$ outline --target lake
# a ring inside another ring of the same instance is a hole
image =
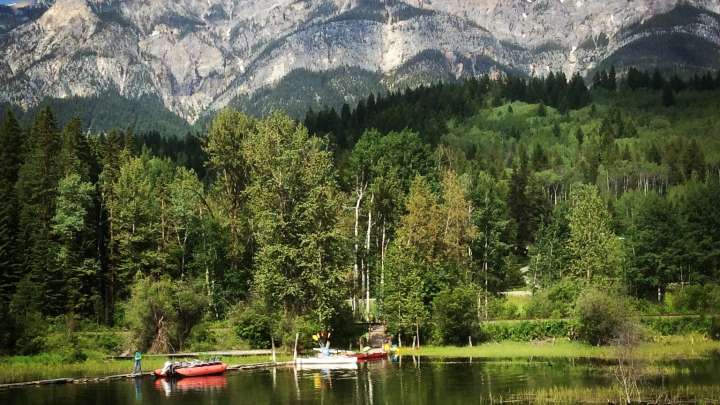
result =
[[[609,365],[594,361],[561,359],[501,360],[423,358],[406,356],[400,359],[361,364],[353,368],[297,370],[293,368],[284,368],[231,372],[223,376],[184,379],[172,381],[147,378],[96,383],[21,388],[0,391],[0,405],[52,404],[264,404],[268,403],[373,404],[457,404],[493,402],[530,398],[526,394],[544,390],[549,391],[606,389],[616,380]],[[665,371],[647,379],[643,384],[660,391],[678,390],[692,393],[694,387],[720,385],[720,362],[709,359],[656,363],[657,368]]]

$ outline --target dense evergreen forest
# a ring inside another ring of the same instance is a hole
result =
[[[23,127],[8,110],[0,128],[0,317],[0,352],[33,353],[43,349],[46,324],[71,320],[131,329],[134,346],[143,350],[182,350],[192,339],[202,339],[202,323],[232,317],[241,336],[257,346],[290,342],[295,330],[333,329],[338,339],[352,334],[353,318],[386,321],[389,331],[420,335],[440,343],[463,343],[475,324],[486,319],[518,316],[504,306],[502,292],[514,289],[534,290],[533,304],[524,316],[548,318],[568,317],[569,305],[584,288],[599,287],[629,297],[642,311],[717,311],[720,307],[720,159],[720,73],[681,79],[632,69],[619,75],[613,70],[597,73],[590,90],[581,77],[554,73],[542,78],[482,78],[369,97],[351,109],[310,111],[302,124],[278,112],[261,120],[230,109],[218,113],[204,137],[177,139],[118,130],[87,135],[78,119],[59,129],[52,109],[39,110],[30,126]],[[666,293],[679,288],[693,292],[684,302],[667,303]]]

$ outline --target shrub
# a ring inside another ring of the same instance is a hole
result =
[[[459,287],[457,288],[444,290],[437,294],[433,301],[432,326],[432,337],[434,342],[438,344],[462,344],[467,341],[468,337],[477,335],[477,330],[476,291],[470,287]]]
[[[3,305],[0,311],[1,330],[0,336],[3,346],[8,352],[26,355],[36,354],[44,349],[47,332],[47,323],[42,317],[39,306],[39,300],[40,292],[37,285],[26,276],[17,284],[16,289],[7,307]]]
[[[595,288],[588,288],[578,299],[576,303],[576,311],[578,322],[578,337],[583,340],[595,345],[606,344],[616,338],[620,329],[624,323],[628,321],[629,313],[629,306],[623,298],[608,291],[602,291]]]
[[[679,335],[683,335],[693,333],[706,333],[710,325],[710,320],[703,317],[695,317],[683,316],[685,317],[653,318],[644,318],[641,322],[651,330],[664,336]]]
[[[255,306],[249,306],[242,311],[237,319],[235,329],[238,336],[249,344],[251,348],[264,349],[271,347],[271,336],[273,332],[274,321],[273,318],[260,308]]]
[[[132,288],[131,298],[127,304],[125,316],[133,336],[133,344],[135,348],[144,351],[148,349],[152,352],[163,352],[179,350],[183,350],[184,344],[193,327],[200,321],[207,308],[207,298],[200,284],[195,284],[185,281],[172,280],[165,277],[158,280],[142,276],[137,279]]]
[[[481,330],[482,339],[488,341],[501,341],[505,340],[520,341],[527,341],[540,340],[552,338],[575,338],[577,327],[577,322],[573,320],[556,319],[558,320],[531,320],[519,321],[497,322],[489,322],[482,325]]]
[[[713,284],[697,285],[685,286],[684,288],[677,290],[672,294],[673,298],[672,306],[675,311],[680,312],[707,313],[705,312],[720,313],[720,286]]]
[[[280,338],[280,343],[290,350],[293,349],[296,333],[299,334],[298,341],[298,350],[304,350],[316,346],[312,339],[312,335],[317,333],[323,328],[309,316],[294,316],[289,314],[282,317],[277,324],[274,334]],[[334,333],[331,337],[331,341],[335,340]]]
[[[529,318],[565,318],[571,316],[573,311],[573,305],[581,291],[581,285],[575,280],[563,279],[549,288],[543,290],[538,294],[534,295],[527,307],[526,313]]]
[[[215,335],[210,328],[210,324],[206,322],[201,322],[194,326],[191,330],[188,340],[190,348],[194,351],[209,351],[214,349],[217,345],[217,340]]]

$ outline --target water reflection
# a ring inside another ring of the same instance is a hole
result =
[[[450,358],[442,359],[406,356],[404,357],[360,364],[350,369],[327,366],[313,369],[300,369],[285,367],[230,372],[222,376],[195,377],[176,380],[147,378],[132,380],[117,380],[96,384],[76,384],[36,387],[14,390],[0,390],[0,405],[69,404],[90,405],[101,404],[124,405],[157,404],[167,405],[228,404],[358,404],[449,404],[486,403],[526,398],[527,393],[540,391],[555,392],[601,389],[610,387],[615,381],[611,366],[597,361],[546,359],[514,359]],[[720,361],[710,359],[654,364],[655,369],[663,370],[663,374],[645,380],[646,384],[666,391],[692,393],[699,387],[716,387],[720,373]],[[720,386],[711,392],[701,391],[703,398],[720,398]]]
[[[211,391],[224,389],[227,385],[227,377],[224,375],[218,375],[216,376],[188,377],[179,379],[165,378],[160,378],[155,380],[154,385],[155,389],[164,392],[166,396],[169,396],[187,391]]]

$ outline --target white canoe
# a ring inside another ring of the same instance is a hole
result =
[[[297,365],[332,365],[345,364],[349,365],[356,364],[358,360],[357,357],[351,356],[319,356],[317,357],[297,358],[295,361]]]

